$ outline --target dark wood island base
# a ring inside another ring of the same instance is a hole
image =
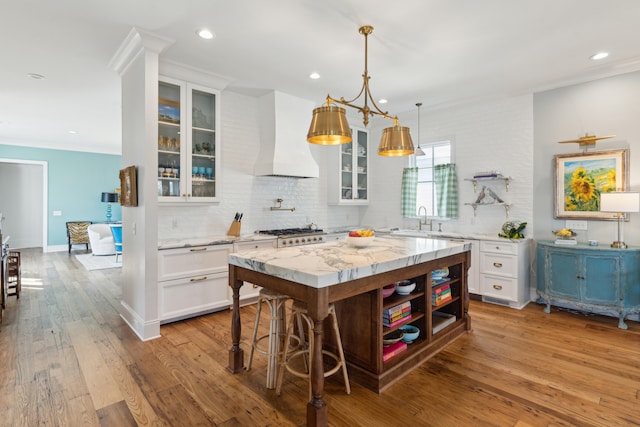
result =
[[[240,347],[241,329],[239,302],[239,290],[245,281],[288,295],[292,298],[307,303],[309,316],[313,319],[315,342],[323,343],[323,322],[328,317],[328,303],[335,303],[350,377],[359,383],[379,393],[410,372],[457,338],[471,329],[470,318],[468,314],[469,297],[467,286],[467,273],[471,256],[467,251],[406,267],[324,287],[313,287],[234,265],[229,266],[230,285],[233,289],[232,347],[229,351],[229,372],[238,373],[244,370],[244,353]],[[312,359],[311,374],[312,399],[307,403],[307,425],[311,427],[328,426],[328,407],[323,399],[324,383],[324,369],[322,363],[322,345],[316,345]],[[383,361],[383,337],[406,324],[410,324],[420,328],[420,334],[403,352],[387,360]],[[397,325],[389,327],[382,325],[383,310],[400,305],[411,305],[411,317]],[[416,288],[408,295],[393,295],[383,299],[382,287],[401,280],[410,280],[416,283]],[[449,286],[451,298],[437,305],[432,300],[432,291],[441,286]],[[432,287],[432,271],[445,269],[449,271],[448,280]],[[440,330],[437,323],[443,319],[448,319],[447,325]],[[327,335],[332,332],[327,327]]]

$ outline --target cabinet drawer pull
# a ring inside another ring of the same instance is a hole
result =
[[[500,285],[493,285],[493,288],[496,290],[502,290],[502,286]]]
[[[204,251],[208,250],[207,249],[206,247],[202,247],[200,248],[196,248],[190,249],[191,252]]]
[[[503,265],[504,264],[497,262],[495,262],[494,261],[493,266],[497,268],[501,268]]]
[[[198,278],[193,278],[189,280],[192,282],[194,282],[203,281],[207,279],[207,276],[205,276]]]

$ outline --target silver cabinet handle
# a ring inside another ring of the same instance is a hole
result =
[[[493,288],[497,290],[502,290],[502,286],[500,285],[493,285]]]
[[[207,279],[207,276],[205,276],[198,278],[194,278],[190,279],[190,282],[194,282],[203,281]]]
[[[502,268],[503,264],[498,262],[494,262],[493,265],[494,267],[498,268]]]
[[[204,251],[208,250],[207,249],[206,247],[202,247],[200,248],[196,248],[190,249],[191,252]]]

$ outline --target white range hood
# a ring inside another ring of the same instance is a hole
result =
[[[260,132],[260,149],[258,159],[254,167],[254,175],[259,176],[282,176],[306,178],[319,178],[319,167],[312,155],[306,137],[311,119],[314,106],[313,102],[279,92],[274,91],[260,97],[258,109]]]

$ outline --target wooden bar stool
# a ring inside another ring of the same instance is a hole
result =
[[[273,390],[276,386],[279,357],[283,352],[283,346],[286,350],[289,346],[284,344],[294,342],[294,347],[298,348],[301,342],[298,336],[292,334],[285,339],[286,331],[286,303],[291,297],[263,288],[259,292],[257,303],[257,310],[255,322],[248,359],[247,370],[251,369],[254,352],[255,351],[268,356],[266,387]],[[269,334],[258,337],[258,332],[261,316],[263,303],[269,307],[268,319],[269,321]],[[260,342],[268,339],[267,349],[260,347]]]
[[[9,251],[7,258],[7,276],[6,291],[8,296],[15,295],[19,300],[21,289],[21,259],[19,251]]]
[[[313,322],[309,315],[305,304],[294,300],[292,307],[292,313],[287,328],[287,334],[284,340],[288,340],[294,325],[294,318],[298,319],[302,318],[307,327],[308,345],[289,354],[288,348],[285,348],[281,357],[276,390],[277,394],[280,395],[281,391],[283,376],[285,369],[298,377],[308,379],[309,387],[309,398],[311,401],[312,395],[309,367],[312,363],[309,356],[314,354],[314,341]],[[346,393],[350,394],[350,385],[347,372],[346,362],[338,326],[337,318],[334,304],[329,304],[328,313],[336,340],[337,355],[327,350],[322,349],[322,353],[335,361],[335,366],[324,372],[324,378],[328,377],[336,373],[341,369],[344,380]],[[294,359],[301,356],[304,358],[304,371],[299,370],[292,366],[290,362]],[[301,336],[304,335],[303,329],[299,326]]]

